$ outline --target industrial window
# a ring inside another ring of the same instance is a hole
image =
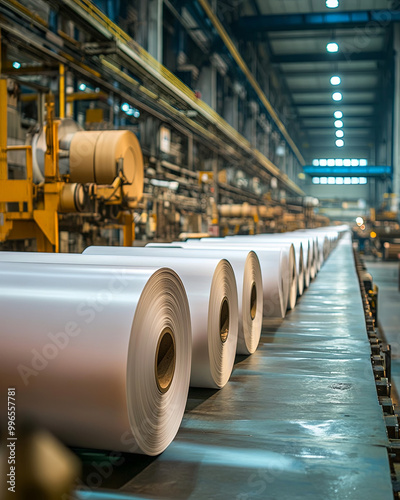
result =
[[[330,167],[337,166],[341,166],[339,167],[346,166],[359,167],[364,167],[368,165],[368,161],[365,159],[314,159],[312,163],[314,167],[315,166],[323,166],[321,167],[330,166]]]
[[[335,185],[365,185],[368,181],[366,177],[312,177],[312,184]]]

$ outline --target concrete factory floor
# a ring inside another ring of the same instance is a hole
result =
[[[123,499],[141,498],[174,499],[328,499],[393,499],[387,449],[388,442],[382,411],[378,403],[370,359],[370,349],[350,241],[341,241],[296,308],[281,324],[265,325],[259,349],[253,356],[238,358],[230,383],[221,391],[191,390],[186,412],[180,431],[171,446],[160,457],[125,456],[122,466],[105,459],[106,455],[79,454],[85,465],[83,481],[91,486],[98,484],[102,491],[81,491],[78,498],[99,500],[108,498]],[[103,478],[99,483],[93,474]]]
[[[398,395],[400,391],[400,293],[398,287],[399,267],[399,263],[395,262],[379,262],[366,259],[365,263],[374,281],[379,286],[378,303],[378,321],[380,329],[384,336],[387,343],[391,344],[392,350],[392,383],[395,390],[394,398],[399,405]]]

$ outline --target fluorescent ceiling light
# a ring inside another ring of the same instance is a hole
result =
[[[331,9],[336,8],[339,6],[339,0],[326,0],[326,7]]]
[[[334,86],[340,85],[341,81],[341,78],[338,76],[332,76],[330,80],[331,85],[335,85]]]
[[[327,52],[331,53],[335,53],[339,51],[339,47],[337,43],[335,42],[331,42],[327,44],[326,47]]]

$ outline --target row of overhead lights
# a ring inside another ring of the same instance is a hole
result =
[[[335,111],[334,114],[335,121],[334,124],[336,129],[337,129],[335,133],[336,137],[336,146],[340,148],[344,146],[344,131],[342,130],[343,126],[343,120],[342,122],[343,115],[342,111]],[[337,52],[339,49],[338,43],[332,42],[327,44],[327,51],[332,53],[333,52]],[[330,78],[330,82],[332,86],[337,86],[341,84],[341,78],[335,75]],[[336,102],[342,101],[343,97],[342,92],[337,91],[332,94],[332,99]]]
[[[368,160],[364,159],[328,159],[324,158],[322,159],[314,159],[312,163],[314,167],[315,166],[321,166],[325,167],[327,166],[331,167],[335,166],[356,167],[360,166],[361,167],[366,167],[368,164]]]
[[[336,139],[336,146],[340,148],[345,145],[344,141],[343,120],[342,122],[343,115],[342,111],[335,111],[334,114],[335,121],[334,124],[336,129],[335,133]],[[337,53],[339,50],[339,45],[335,42],[329,42],[326,47],[327,53]],[[339,0],[326,0],[326,7],[331,9],[339,7]],[[341,78],[335,75],[331,77],[330,82],[332,86],[337,86],[341,84]],[[342,93],[337,91],[332,94],[332,99],[336,102],[342,101],[343,97]]]

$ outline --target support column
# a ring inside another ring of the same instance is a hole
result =
[[[235,95],[231,97],[225,97],[224,102],[224,112],[223,110],[225,120],[234,128],[238,131],[238,97],[239,96]]]
[[[393,200],[391,210],[398,212],[399,208],[400,188],[400,25],[394,23],[394,45],[395,59],[394,63],[395,68],[394,101],[394,119],[393,142],[393,193],[397,196]]]
[[[8,176],[7,157],[7,106],[7,81],[5,77],[2,77],[2,34],[0,29],[0,181],[7,180]],[[0,203],[0,212],[3,212],[5,209],[5,205]]]
[[[148,3],[148,45],[147,50],[158,62],[162,63],[163,57],[163,0],[150,0]]]
[[[253,147],[256,147],[256,132],[257,128],[256,117],[258,113],[258,107],[256,102],[250,102],[249,105],[249,112],[246,118],[244,126],[244,135],[249,142],[250,142]]]
[[[198,88],[201,93],[202,99],[205,103],[209,105],[212,109],[216,110],[217,78],[217,73],[216,68],[211,65],[201,68],[200,74],[197,85]]]
[[[245,121],[244,134],[245,138],[250,142],[253,147],[255,147],[256,143],[256,136],[255,132],[256,128],[256,124],[255,119],[251,116],[249,116]]]

